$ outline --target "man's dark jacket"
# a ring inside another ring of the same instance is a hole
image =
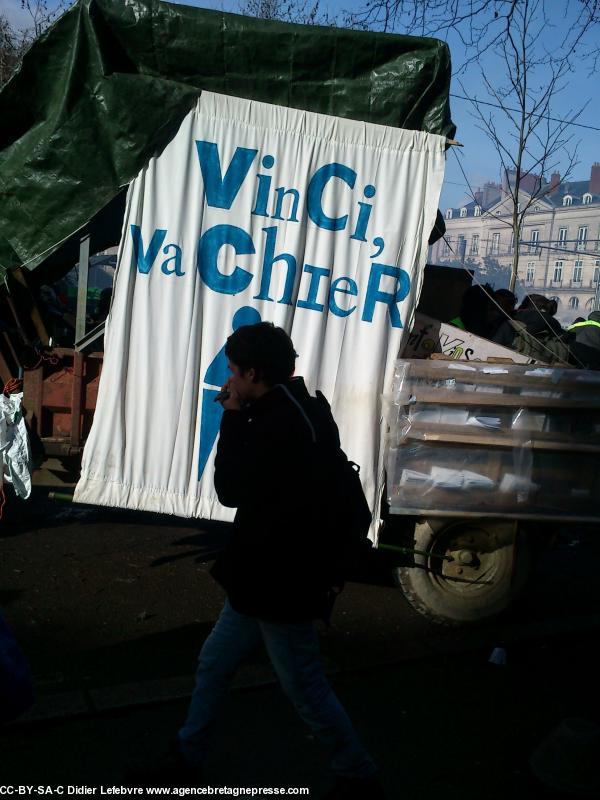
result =
[[[212,568],[212,575],[223,586],[234,609],[241,613],[271,621],[292,622],[315,619],[326,614],[330,588],[333,556],[330,519],[333,510],[328,495],[328,459],[323,455],[336,451],[339,446],[339,433],[330,411],[312,400],[301,377],[277,386],[241,411],[224,410],[215,463],[214,483],[220,503],[237,509],[230,540]]]

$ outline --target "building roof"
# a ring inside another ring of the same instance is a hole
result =
[[[545,195],[544,199],[546,199],[554,206],[562,206],[564,198],[568,194],[572,199],[571,205],[583,205],[583,196],[590,193],[589,190],[590,180],[584,181],[571,181],[561,182],[555,190],[551,194]],[[596,203],[600,202],[600,194],[592,194],[591,203]]]
[[[568,181],[562,182],[550,193],[550,183],[545,183],[544,189],[547,193],[542,193],[537,199],[546,203],[551,207],[557,208],[565,205],[564,200],[567,195],[571,198],[570,206],[596,204],[600,203],[600,193],[590,193],[589,190],[591,179],[580,181]],[[500,203],[503,199],[500,190],[494,200],[486,204],[478,204],[473,200],[461,206],[446,209],[444,217],[450,210],[453,218],[461,218],[461,210],[466,208],[466,214],[463,213],[462,218],[471,218],[482,214]],[[591,199],[584,203],[583,198],[587,194],[591,194]],[[525,190],[521,189],[522,194],[530,196]],[[480,209],[479,214],[475,213],[476,208]]]

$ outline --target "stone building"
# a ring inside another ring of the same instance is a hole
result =
[[[559,173],[554,173],[549,182],[535,176],[530,176],[534,183],[523,185],[532,190],[535,181],[544,183],[542,193],[525,214],[519,247],[519,300],[523,293],[536,293],[555,298],[558,304],[557,316],[563,325],[569,324],[578,316],[586,317],[594,307],[596,292],[600,278],[600,163],[594,163],[588,180],[561,182]],[[482,273],[498,267],[506,271],[506,278],[501,285],[508,286],[515,244],[512,233],[513,205],[506,186],[489,183],[475,193],[475,200],[462,207],[447,209],[445,213],[446,235],[433,246],[430,261],[435,264],[463,262],[468,266],[478,265]],[[524,188],[520,192],[521,203],[525,206],[531,196]],[[500,283],[495,279],[495,287],[500,289]]]

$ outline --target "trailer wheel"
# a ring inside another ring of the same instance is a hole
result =
[[[395,577],[412,606],[434,622],[453,625],[474,623],[497,615],[513,603],[522,591],[531,569],[532,555],[530,540],[526,533],[519,531],[517,521],[479,519],[467,520],[443,520],[433,518],[416,524],[414,532],[414,549],[424,554],[414,554],[414,565],[395,568]]]

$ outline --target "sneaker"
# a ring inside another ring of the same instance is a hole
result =
[[[140,787],[197,787],[205,785],[204,773],[202,767],[192,765],[186,761],[178,747],[174,746],[172,750],[157,763],[152,766],[132,769],[128,772],[127,779],[129,785]]]
[[[385,794],[382,786],[378,778],[374,776],[369,778],[350,778],[339,776],[331,790],[322,797],[322,800],[385,800]]]

